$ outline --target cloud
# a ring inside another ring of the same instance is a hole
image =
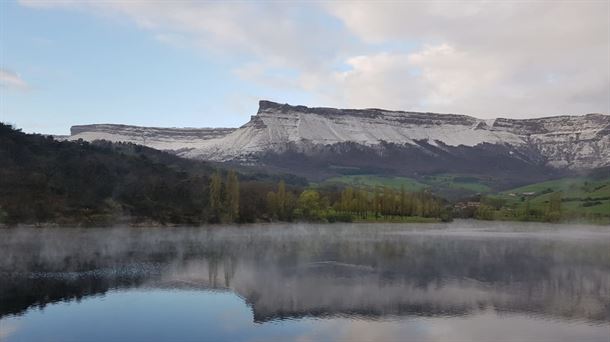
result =
[[[125,17],[133,21],[140,27],[154,32],[157,39],[172,44],[183,43],[187,38],[193,47],[202,48],[220,55],[248,62],[254,59],[278,67],[294,67],[300,70],[316,69],[349,50],[349,41],[344,30],[336,30],[328,15],[315,6],[304,3],[286,6],[275,2],[256,2],[146,1],[139,0],[125,1],[92,1],[88,2],[68,0],[54,1],[19,0],[22,5],[37,8],[67,8]]]
[[[230,62],[233,75],[266,88],[295,89],[309,95],[315,105],[332,105],[346,107],[372,107],[443,112],[458,112],[485,117],[505,116],[528,117],[561,114],[583,114],[589,112],[610,112],[610,3],[605,1],[559,2],[330,2],[322,3],[155,1],[48,1],[20,0],[26,6],[44,8],[59,7],[99,13],[132,21],[144,30],[149,30],[158,41],[174,46],[196,48]]]
[[[415,83],[401,94],[389,93],[387,103],[411,97],[409,92],[415,90],[421,101],[415,109],[446,112],[460,112],[482,116],[511,115],[525,117],[560,114],[580,114],[588,112],[610,112],[610,39],[609,2],[537,2],[525,3],[455,2],[353,3],[335,2],[326,6],[327,10],[341,20],[349,30],[369,44],[399,44],[416,40],[421,44],[416,51],[402,56],[408,63],[394,63],[396,73],[404,73],[405,68],[414,68],[418,77],[405,79]],[[372,69],[366,74],[373,78],[370,82],[401,87],[402,81],[387,77],[393,72],[374,75]],[[379,101],[377,95],[367,96],[367,92],[358,92],[358,102]],[[349,91],[350,83],[344,88]]]
[[[417,77],[414,73],[413,68],[406,54],[379,53],[371,55],[363,55],[350,58],[346,62],[348,70],[335,73],[331,80],[323,80],[319,82],[329,82],[333,84],[334,92],[328,102],[336,101],[333,105],[344,107],[372,107],[390,109],[401,109],[418,107],[420,99],[423,95],[422,90],[417,84]]]
[[[27,90],[31,87],[16,73],[12,71],[6,69],[0,68],[0,86],[5,87],[10,89],[23,90]]]

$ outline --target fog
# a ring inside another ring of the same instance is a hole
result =
[[[229,291],[241,297],[252,309],[255,322],[300,317],[358,316],[379,319],[410,316],[466,316],[482,310],[525,313],[529,315],[599,323],[610,321],[610,231],[605,227],[458,221],[447,224],[400,225],[396,224],[290,224],[227,226],[211,226],[207,228],[100,228],[93,229],[67,228],[24,228],[0,230],[0,316],[21,314],[33,306],[44,306],[52,302],[72,300],[122,289],[164,289],[212,291]]]

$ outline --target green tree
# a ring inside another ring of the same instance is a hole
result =
[[[352,187],[348,187],[342,191],[341,196],[340,205],[339,207],[341,211],[346,212],[353,212],[354,210],[353,205],[354,195],[354,191]]]
[[[401,186],[399,198],[399,207],[398,211],[400,216],[405,216],[406,212],[406,193],[404,184],[401,184]]]
[[[281,180],[278,184],[278,188],[277,192],[270,191],[267,195],[266,200],[268,213],[272,219],[277,219],[283,221],[291,221],[293,217],[293,212],[296,205],[295,201],[294,196],[291,192],[287,190],[284,180]]]
[[[221,217],[222,207],[222,180],[221,175],[219,169],[211,176],[210,183],[210,204],[211,218],[213,222],[219,222]]]
[[[560,192],[555,192],[550,195],[549,207],[549,211],[554,212],[561,212],[562,208],[561,209],[562,201],[562,193]]]
[[[285,181],[284,180],[280,180],[278,184],[278,190],[276,196],[278,213],[277,214],[280,220],[286,220],[288,216],[287,199],[287,194],[286,190]]]
[[[490,206],[482,204],[476,209],[475,214],[475,218],[483,220],[493,220],[494,218],[494,208]]]
[[[356,204],[357,210],[359,214],[362,218],[366,218],[367,214],[368,214],[369,202],[369,197],[368,193],[364,190],[360,188],[357,192]]]
[[[266,201],[267,207],[267,211],[270,217],[270,218],[274,219],[279,217],[279,213],[277,197],[276,193],[272,191],[271,191],[267,193]]]
[[[304,190],[300,195],[298,199],[298,208],[302,214],[304,219],[320,219],[321,201],[320,195],[317,191],[313,190]]]
[[[553,222],[557,222],[561,219],[562,211],[562,192],[553,192],[550,196],[548,208],[545,214],[545,220]]]
[[[394,215],[394,195],[393,190],[389,187],[384,186],[383,188],[382,207],[382,211],[384,216]]]
[[[373,199],[372,204],[372,211],[377,218],[380,216],[382,208],[382,204],[383,204],[382,198],[379,187],[375,187]]]
[[[239,196],[240,198],[239,189],[239,180],[237,175],[234,170],[230,170],[227,175],[226,190],[226,207],[228,214],[228,219],[231,221],[236,221],[239,217]]]

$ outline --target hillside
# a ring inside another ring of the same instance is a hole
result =
[[[465,115],[410,112],[378,109],[341,109],[294,106],[266,101],[260,101],[258,112],[249,122],[233,132],[221,137],[205,141],[200,148],[184,153],[185,156],[210,160],[257,159],[256,153],[264,152],[283,152],[293,143],[300,151],[311,152],[317,150],[311,146],[324,146],[351,143],[366,146],[376,146],[383,142],[408,147],[423,149],[430,154],[438,155],[443,152],[455,155],[459,152],[453,148],[461,147],[464,152],[470,148],[487,144],[510,146],[508,156],[531,163],[560,168],[578,169],[599,167],[610,164],[610,115],[590,114],[582,116],[561,116],[522,120],[499,118],[491,120],[484,120]]]
[[[399,190],[403,188],[407,191],[419,191],[423,190],[430,191],[441,197],[451,200],[458,200],[472,195],[493,193],[498,190],[497,186],[503,184],[501,180],[497,180],[490,177],[481,177],[474,175],[446,174],[424,175],[416,178],[392,176],[366,175],[347,175],[332,177],[327,179],[320,183],[322,185],[330,185],[349,186],[372,189],[379,186],[387,186]]]
[[[493,212],[482,215],[492,219],[514,219],[547,221],[552,220],[559,221],[582,220],[601,223],[610,223],[610,170],[604,168],[587,176],[564,178],[550,181],[535,183],[501,192],[497,194],[484,196],[481,200],[482,204]]]
[[[186,159],[147,147],[128,143],[113,143],[102,141],[91,143],[84,141],[58,141],[49,136],[25,134],[8,125],[0,123],[0,214],[0,222],[9,224],[26,223],[32,224],[93,225],[154,223],[163,224],[198,224],[217,220],[210,207],[209,190],[210,179],[216,169],[208,163]],[[257,174],[240,174],[241,194],[244,199],[240,214],[240,221],[253,221],[264,215],[265,208],[256,203],[264,203],[266,193],[274,187],[280,177]],[[301,182],[293,177],[284,177],[289,181]]]
[[[152,128],[117,125],[90,125],[73,127],[69,140],[88,140],[128,141],[164,150],[191,159],[228,163],[236,167],[243,166],[257,168],[264,173],[270,172],[291,173],[318,182],[334,177],[361,175],[413,178],[421,182],[425,176],[464,175],[493,180],[493,190],[505,189],[528,183],[575,175],[594,168],[610,165],[610,116],[601,114],[569,115],[522,120],[501,118],[485,120],[465,115],[391,111],[380,109],[342,109],[295,106],[260,100],[258,112],[244,125],[236,129],[200,129]]]
[[[130,143],[113,143],[105,141],[58,141],[49,136],[22,133],[8,125],[0,123],[0,224],[76,225],[81,226],[101,225],[166,224],[197,225],[208,223],[226,223],[282,220],[319,221],[326,222],[360,220],[383,221],[434,221],[451,219],[443,208],[444,201],[428,193],[421,192],[415,193],[397,192],[388,187],[383,189],[383,195],[371,196],[367,193],[348,191],[341,188],[308,189],[302,179],[290,175],[257,173],[251,170],[238,174],[234,170],[218,169],[209,163],[186,159],[161,151]]]

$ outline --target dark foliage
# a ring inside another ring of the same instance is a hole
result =
[[[351,221],[356,212],[352,189],[347,199],[343,189],[334,187],[320,188],[320,192],[304,188],[305,182],[302,178],[287,176],[288,183],[281,174],[262,174],[248,170],[238,175],[231,171],[223,170],[205,162],[184,159],[168,153],[129,143],[70,141],[58,141],[49,136],[23,133],[9,125],[0,123],[0,223],[15,224],[105,225],[114,224],[173,224],[198,225],[203,223],[246,222],[277,220]],[[366,218],[368,212],[374,213],[376,218],[395,215],[438,217],[438,202],[428,195],[408,196],[409,200],[425,206],[415,212],[401,212],[396,201],[400,195],[389,189],[380,189],[377,197],[364,193],[359,194],[368,207],[359,209],[357,214]]]
[[[19,223],[55,222],[62,224],[99,224],[114,223],[126,220],[133,222],[150,220],[162,223],[196,224],[206,220],[207,193],[208,174],[212,171],[206,164],[182,159],[163,152],[132,144],[114,144],[106,142],[97,143],[57,141],[48,136],[25,134],[5,124],[0,124],[0,209],[5,222],[10,224]]]

